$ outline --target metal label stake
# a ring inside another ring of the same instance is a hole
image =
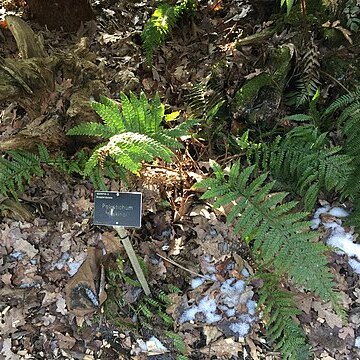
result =
[[[146,295],[150,295],[151,293],[148,284],[128,235],[127,231],[124,227],[132,227],[137,228],[141,227],[142,203],[142,193],[134,192],[95,191],[95,198],[94,221],[94,225],[101,225],[112,226],[118,234],[120,238],[137,277]]]

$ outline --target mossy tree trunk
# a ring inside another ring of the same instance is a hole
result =
[[[81,122],[88,121],[96,121],[97,117],[89,106],[89,100],[91,96],[97,97],[101,94],[107,95],[107,91],[99,73],[99,69],[95,64],[95,55],[89,52],[87,41],[84,37],[80,43],[59,55],[47,56],[42,41],[23,20],[15,16],[7,16],[6,21],[16,40],[22,59],[0,58],[0,102],[17,102],[27,113],[29,120],[28,124],[15,135],[4,138],[0,133],[0,151],[15,149],[27,149],[35,147],[41,142],[51,149],[64,149],[68,147],[70,140],[65,134],[68,129]]]

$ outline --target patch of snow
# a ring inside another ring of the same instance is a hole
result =
[[[324,228],[336,230],[340,228],[338,227],[342,227],[336,222],[330,222],[326,223],[323,223]]]
[[[217,280],[216,275],[215,274],[211,274],[209,278],[209,279],[214,281],[215,283]]]
[[[241,280],[238,280],[233,286],[233,288],[239,292],[242,292],[243,291],[245,286],[245,282]]]
[[[239,322],[238,323],[234,323],[230,324],[229,329],[240,337],[243,337],[248,334],[250,329],[250,325],[249,323]]]
[[[356,273],[360,275],[360,262],[354,259],[349,259],[349,264],[355,273]]]
[[[204,314],[206,319],[207,324],[211,324],[215,322],[220,322],[218,321],[222,320],[222,316],[220,314],[210,313],[206,313]]]
[[[319,218],[321,214],[327,213],[330,209],[330,207],[331,206],[327,205],[326,206],[318,208],[315,212],[314,214],[314,218]]]
[[[328,213],[333,216],[341,218],[342,217],[347,217],[349,214],[346,210],[340,207],[333,207]]]
[[[149,349],[149,346],[148,342],[150,342],[154,343],[155,346],[157,350],[164,351],[168,351],[168,350],[161,342],[161,341],[154,336],[151,336],[148,341],[147,344],[148,346],[147,346]]]
[[[245,313],[241,314],[238,318],[241,322],[251,323],[253,320],[253,319],[249,314]]]
[[[198,304],[193,304],[182,313],[179,318],[179,323],[191,322],[196,320],[205,322],[207,324],[212,324],[220,322],[234,333],[237,337],[243,337],[249,332],[252,323],[255,319],[256,309],[257,304],[252,298],[254,294],[250,287],[246,287],[246,281],[231,277],[222,282],[217,278],[216,273],[207,272],[206,278],[213,280],[215,288],[211,291],[212,295],[206,295],[201,298]],[[199,277],[195,277],[191,282],[192,289],[194,289],[203,284],[206,279]],[[249,271],[244,267],[241,274],[245,277],[251,276]],[[234,267],[234,264],[228,264],[227,271],[229,274]],[[224,324],[222,321],[230,318],[237,319],[235,323],[227,321]],[[240,312],[239,304],[246,304],[246,307],[242,307],[244,312]],[[216,267],[211,265],[211,269],[207,270],[216,272]],[[197,314],[202,314],[202,317],[197,317]],[[206,262],[203,268],[206,268]]]
[[[257,303],[253,300],[248,300],[246,304],[248,311],[250,315],[255,315],[257,306]]]
[[[347,254],[349,258],[349,264],[352,268],[355,273],[360,274],[360,244],[353,243],[354,237],[352,233],[346,231],[341,225],[341,220],[339,219],[336,221],[326,223],[322,223],[320,217],[321,214],[328,214],[335,217],[340,218],[348,216],[349,214],[346,210],[340,207],[334,207],[326,206],[320,208],[315,211],[314,216],[312,220],[313,225],[310,227],[313,229],[317,228],[318,226],[322,224],[324,228],[328,229],[331,231],[329,236],[326,241],[328,245],[343,252]],[[357,259],[350,258],[355,256]]]
[[[70,276],[71,276],[75,275],[82,264],[84,262],[80,261],[82,262],[72,262],[68,264],[69,269],[68,272]]]
[[[331,246],[339,249],[346,253],[349,257],[354,256],[356,256],[360,261],[360,245],[358,244],[353,243],[353,235],[345,231],[342,227],[337,227],[329,237],[327,241],[327,244]]]
[[[70,258],[70,254],[69,256],[68,252],[64,252],[60,258],[59,257],[58,261],[51,266],[51,270],[54,270],[55,268],[59,270],[63,269],[63,268],[68,262]]]
[[[235,308],[231,308],[225,311],[225,312],[228,317],[232,317],[235,316],[236,310]]]
[[[220,289],[221,293],[220,296],[221,298],[223,303],[230,307],[234,307],[236,306],[241,302],[240,299],[245,287],[245,283],[243,280],[239,280],[234,283],[234,279],[227,279],[222,285]]]
[[[220,291],[224,293],[228,293],[231,292],[231,284],[233,283],[235,279],[233,278],[229,279],[227,279],[221,286]]]
[[[23,259],[25,255],[22,251],[13,251],[9,256],[16,260],[18,260],[18,261]]]
[[[320,218],[314,218],[311,220],[312,226],[311,224],[311,229],[314,230],[318,229],[319,225],[320,227],[321,222]]]
[[[40,286],[41,285],[35,282],[30,282],[32,283],[23,283],[19,285],[19,288],[25,289],[28,288],[32,288],[34,287],[39,288]]]
[[[197,277],[192,279],[191,284],[192,289],[195,289],[200,286],[205,282],[205,279],[200,277]]]
[[[179,319],[179,323],[181,323],[193,321],[195,320],[195,316],[199,311],[198,307],[197,306],[193,306],[184,311],[184,312]]]
[[[198,307],[199,311],[204,313],[205,314],[209,312],[215,312],[217,307],[215,299],[210,299],[208,298],[210,297],[206,296],[200,300]]]
[[[241,275],[245,276],[243,277],[248,277],[250,275],[248,270],[244,267],[241,272]]]
[[[311,221],[312,222],[311,229],[315,230],[316,228],[317,230],[321,223],[320,215],[326,213],[330,210],[330,206],[328,205],[326,205],[326,206],[318,208],[315,212]]]
[[[137,343],[142,353],[143,352],[147,352],[148,350],[147,346],[144,340],[140,339],[139,340],[138,338]]]
[[[359,336],[355,338],[355,347],[360,348],[360,336]]]

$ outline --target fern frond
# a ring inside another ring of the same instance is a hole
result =
[[[49,152],[47,148],[44,144],[39,144],[38,147],[38,152],[39,160],[43,163],[50,163],[51,159]]]
[[[143,92],[139,97],[130,92],[129,97],[121,92],[121,106],[106,97],[101,97],[101,103],[93,102],[92,106],[100,116],[104,116],[104,124],[92,123],[81,124],[68,131],[68,135],[76,135],[97,136],[108,140],[96,147],[84,167],[84,175],[90,177],[101,189],[105,186],[104,181],[99,178],[105,175],[115,175],[115,169],[110,167],[109,159],[114,160],[117,166],[116,170],[124,180],[126,171],[138,173],[144,161],[152,162],[155,158],[160,158],[169,163],[174,155],[170,148],[181,148],[182,144],[176,139],[187,134],[190,127],[195,124],[196,120],[189,120],[171,129],[164,129],[161,124],[165,116],[164,106],[160,100],[159,95],[156,95],[153,101],[149,101]],[[100,167],[100,171],[95,170]]]
[[[152,319],[154,315],[152,311],[143,303],[138,305],[138,311],[142,313],[147,319]]]
[[[323,116],[324,117],[325,117],[346,106],[354,102],[355,101],[359,101],[360,99],[360,88],[359,86],[356,90],[348,94],[343,95],[341,96],[336,100],[324,111]]]
[[[360,174],[359,176],[360,160],[359,156],[360,150],[360,86],[356,90],[348,94],[340,96],[339,98],[332,103],[324,113],[324,117],[332,115],[339,111],[339,115],[337,119],[338,128],[341,129],[344,135],[344,152],[352,158],[352,171],[348,177],[342,193],[343,198],[348,197],[355,202],[355,209],[347,221],[358,228],[360,228],[360,204],[358,201],[360,194]]]
[[[148,63],[152,63],[153,56],[158,47],[163,44],[166,38],[173,28],[179,18],[187,11],[193,9],[194,5],[194,0],[183,0],[177,5],[173,6],[169,4],[162,4],[157,7],[144,28],[141,35],[146,58]]]
[[[146,24],[141,35],[147,61],[151,64],[154,53],[159,46],[164,43],[166,37],[169,33],[176,22],[176,16],[174,7],[168,4],[162,4],[156,8],[150,19]]]
[[[298,66],[298,72],[296,84],[296,91],[288,94],[288,102],[290,105],[294,105],[298,107],[310,101],[318,89],[320,82],[320,77],[319,72],[320,68],[319,57],[319,52],[316,44],[312,39],[310,43],[307,44],[306,49],[307,50],[304,54]]]
[[[264,285],[259,291],[261,295],[257,306],[265,305],[264,312],[264,316],[267,334],[271,340],[275,345],[275,348],[281,351],[284,359],[293,360],[305,360],[310,358],[310,350],[306,340],[304,331],[296,320],[296,316],[301,312],[297,308],[291,293],[279,288],[279,282],[275,275],[269,274],[259,274],[258,276],[264,280]]]
[[[17,199],[17,191],[24,191],[24,184],[29,184],[32,176],[36,175],[41,176],[44,174],[41,166],[43,162],[42,160],[47,158],[44,148],[41,148],[41,156],[31,152],[23,150],[14,150],[6,152],[6,155],[0,157],[0,193],[4,194],[11,193]]]
[[[71,129],[67,132],[67,135],[90,136],[99,137],[106,139],[116,134],[113,129],[104,124],[98,123],[90,122],[88,123],[83,123],[76,126]]]
[[[295,319],[299,312],[290,293],[279,288],[280,281],[285,275],[295,283],[313,292],[326,301],[330,299],[339,312],[338,297],[333,289],[334,283],[332,274],[327,266],[326,247],[323,243],[314,242],[315,233],[310,232],[310,223],[306,220],[307,214],[296,210],[297,203],[294,201],[286,202],[287,192],[272,192],[274,182],[268,182],[266,173],[254,178],[255,165],[241,170],[240,161],[231,166],[230,170],[227,175],[216,162],[210,162],[214,172],[212,177],[201,181],[195,184],[194,188],[206,188],[203,199],[215,198],[214,207],[224,206],[228,211],[226,216],[228,223],[233,223],[235,227],[235,232],[239,232],[243,239],[248,239],[255,260],[260,268],[265,268],[273,274],[262,273],[258,275],[264,279],[264,284],[260,291],[261,298],[259,304],[266,304],[264,312],[269,336],[283,355],[284,359],[300,360],[309,358],[309,347],[306,343],[304,333]]]
[[[120,133],[126,130],[122,120],[122,115],[120,111],[118,103],[113,100],[103,96],[100,97],[100,102],[92,101],[91,106],[102,119],[107,127],[113,133]]]
[[[182,353],[186,353],[186,345],[184,341],[180,335],[172,331],[165,331],[165,335],[170,339],[172,340],[175,348],[178,352]]]
[[[295,212],[296,202],[283,203],[287,193],[271,193],[273,183],[266,183],[267,175],[262,175],[252,180],[254,165],[241,171],[239,161],[231,167],[228,177],[217,169],[220,167],[216,165],[217,172],[214,177],[201,181],[194,186],[198,188],[208,188],[202,197],[203,199],[216,198],[214,206],[227,205],[231,208],[227,215],[227,221],[234,223],[236,231],[241,233],[244,238],[248,236],[253,240],[252,247],[263,263],[274,267],[277,274],[281,275],[287,273],[296,283],[317,294],[325,300],[336,302],[336,295],[332,289],[333,285],[332,277],[326,265],[327,261],[325,256],[326,246],[313,242],[314,234],[309,231],[309,222],[305,220],[307,213]]]
[[[221,83],[211,76],[206,78],[206,80],[200,83],[193,85],[188,94],[187,99],[191,109],[195,116],[201,118],[208,118],[211,111],[218,104],[223,103],[224,99]]]
[[[352,157],[344,153],[341,147],[332,147],[328,144],[327,133],[319,133],[317,128],[310,125],[308,126],[300,126],[289,132],[284,139],[274,142],[267,154],[267,159],[264,159],[263,164],[267,170],[269,170],[274,178],[281,182],[294,185],[295,191],[303,197],[304,206],[306,211],[312,211],[321,190],[328,193],[334,191],[342,193],[345,187],[349,177],[353,170]]]
[[[161,311],[160,310],[157,314],[167,327],[168,326],[172,326],[174,323],[174,319],[172,317],[165,313]]]

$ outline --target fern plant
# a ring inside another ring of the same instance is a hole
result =
[[[228,176],[216,162],[210,162],[215,176],[196,183],[194,188],[203,188],[207,189],[202,196],[203,200],[215,198],[214,207],[226,206],[230,208],[227,214],[227,223],[234,223],[234,230],[241,233],[243,239],[248,239],[255,260],[260,266],[272,271],[279,278],[286,276],[297,284],[316,294],[326,301],[331,300],[336,307],[338,298],[333,289],[334,284],[332,276],[327,266],[327,259],[325,255],[327,248],[324,244],[313,241],[316,234],[309,231],[309,223],[306,219],[306,213],[295,211],[297,203],[293,201],[285,202],[287,192],[272,193],[274,182],[267,182],[267,174],[263,174],[253,179],[254,166],[247,167],[242,172],[240,162],[236,162],[230,169]],[[286,357],[289,342],[298,343],[299,334],[295,328],[285,329],[286,322],[284,316],[292,317],[294,314],[290,305],[287,312],[286,307],[281,311],[272,312],[270,307],[271,319],[270,324],[276,324],[274,336],[275,340],[281,336],[288,336],[277,342]],[[271,300],[271,294],[266,294],[264,298]]]
[[[353,169],[352,157],[343,153],[342,147],[338,146],[331,146],[326,133],[320,133],[319,129],[312,125],[304,125],[295,128],[291,131],[282,139],[278,138],[264,153],[265,161],[264,167],[268,169],[273,177],[282,183],[291,186],[294,192],[302,196],[305,210],[311,212],[321,192],[329,193],[334,192],[342,193],[344,190],[349,177]]]
[[[360,150],[360,87],[350,93],[341,96],[330,105],[323,113],[323,120],[338,113],[337,120],[337,126],[342,132],[344,136],[344,152],[348,155],[352,157],[352,170],[346,181],[342,194],[344,198],[348,197],[354,202],[355,210],[350,216],[350,220],[356,227],[360,228],[360,203],[359,199],[360,191],[360,175],[359,177],[360,160],[359,156]]]
[[[225,103],[225,98],[221,84],[216,77],[208,76],[205,80],[199,83],[193,85],[189,91],[189,93],[186,97],[188,103],[191,109],[191,112],[195,114],[199,118],[205,119],[207,122],[211,122],[221,106]]]
[[[284,289],[280,288],[280,279],[273,274],[263,272],[258,275],[264,282],[263,287],[259,289],[260,296],[258,306],[265,305],[264,310],[264,316],[267,333],[268,336],[275,345],[275,349],[281,350],[284,358],[290,360],[296,359],[297,360],[308,359],[310,356],[310,350],[309,346],[306,342],[306,337],[304,332],[300,325],[296,322],[296,316],[300,314],[300,310],[296,306],[292,294]]]
[[[145,26],[141,35],[146,58],[148,63],[152,63],[153,56],[158,47],[162,45],[176,23],[181,17],[186,12],[193,9],[195,5],[195,0],[182,0],[175,6],[165,3],[158,6]]]
[[[43,176],[44,172],[43,167],[46,165],[52,166],[63,172],[70,174],[77,173],[82,175],[82,167],[85,161],[86,155],[84,151],[80,151],[74,160],[67,160],[61,153],[56,155],[51,155],[45,145],[39,143],[37,151],[21,150],[22,149],[7,151],[0,159],[0,193],[5,195],[10,194],[17,199],[17,192],[24,192],[24,186],[30,183],[33,176]]]
[[[135,323],[124,322],[123,318],[130,318],[134,319],[134,315],[141,330],[147,329],[160,338],[168,341],[177,357],[187,359],[185,355],[188,349],[181,336],[173,331],[174,324],[174,320],[166,311],[168,307],[172,306],[171,294],[179,292],[181,290],[171,284],[167,284],[164,289],[152,288],[152,296],[144,296],[132,304],[127,301],[122,288],[119,284],[124,283],[130,286],[140,286],[139,282],[133,279],[125,273],[123,260],[119,255],[116,260],[116,265],[106,270],[106,275],[108,286],[107,292],[108,296],[104,304],[104,313],[107,319],[113,324],[123,328],[135,327]]]
[[[295,83],[296,90],[287,94],[287,103],[294,106],[298,107],[305,104],[309,102],[316,93],[318,89],[320,82],[320,78],[319,69],[320,71],[319,52],[317,46],[312,38],[311,41],[306,44],[306,51],[303,55],[298,66],[298,74],[296,77],[297,79]]]
[[[103,120],[103,123],[87,123],[81,124],[69,130],[68,135],[82,135],[99,137],[108,141],[96,147],[86,164],[84,171],[84,176],[92,176],[99,169],[106,169],[106,162],[109,158],[118,166],[121,175],[128,171],[138,174],[143,161],[152,161],[156,158],[160,158],[169,163],[174,155],[170,148],[182,148],[182,144],[176,139],[187,134],[190,127],[198,122],[194,120],[189,120],[171,129],[163,128],[162,123],[165,118],[165,108],[157,94],[152,102],[147,99],[143,92],[138,98],[132,93],[128,96],[121,92],[121,109],[115,101],[102,96],[100,102],[92,101],[91,106]]]
[[[43,156],[24,150],[15,150],[6,152],[6,156],[0,157],[0,192],[5,195],[10,193],[15,197],[17,197],[17,191],[24,191],[24,185],[29,183],[32,176],[36,175],[41,176],[43,175],[42,164],[47,162],[47,159],[42,157]]]

